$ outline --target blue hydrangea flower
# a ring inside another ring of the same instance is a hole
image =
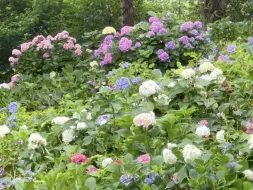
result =
[[[150,185],[153,183],[154,183],[155,180],[158,175],[159,177],[159,174],[158,173],[154,173],[152,174],[148,174],[146,178],[144,179],[144,183],[146,183]]]
[[[144,183],[151,185],[153,182],[153,180],[147,177],[144,179]]]
[[[253,37],[250,37],[248,43],[250,44],[248,45],[253,45]]]
[[[236,162],[232,162],[229,164],[230,168],[234,168],[236,166]]]
[[[16,115],[12,114],[8,119],[7,122],[10,123],[17,120],[17,119]]]
[[[194,42],[196,40],[194,39],[196,38],[193,37],[189,38],[190,43],[191,42]]]
[[[228,64],[232,63],[231,62],[230,57],[226,55],[224,57],[224,61]]]
[[[213,46],[213,52],[214,54],[218,54],[219,52],[218,48],[216,47],[218,46]]]
[[[133,181],[133,177],[131,175],[127,175],[123,174],[120,178],[120,180],[125,186],[129,186]]]
[[[115,73],[113,71],[109,71],[108,75],[113,76],[115,76]]]
[[[141,81],[141,79],[137,77],[136,77],[132,79],[132,83],[135,84],[142,82]]]
[[[10,104],[9,102],[8,108],[11,113],[17,113],[18,109],[18,106],[16,102],[11,102]]]
[[[122,65],[122,67],[126,69],[127,68],[129,68],[131,64],[127,62]]]
[[[208,60],[214,61],[214,56],[213,55],[209,55],[208,58]]]
[[[2,179],[0,182],[0,184],[5,185],[6,185],[11,181],[7,179]]]
[[[234,45],[230,45],[229,47],[228,45],[227,51],[228,53],[232,53],[236,50],[236,46]]]
[[[185,48],[190,49],[194,48],[193,47],[190,43],[187,43],[185,46]]]
[[[116,89],[118,89],[123,90],[128,88],[130,84],[130,80],[126,77],[123,77],[119,78],[116,82],[116,86],[115,84]]]

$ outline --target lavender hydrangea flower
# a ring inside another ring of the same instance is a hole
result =
[[[189,43],[189,39],[188,36],[183,36],[179,38],[179,42],[184,45],[185,45]]]
[[[172,41],[168,42],[165,46],[167,49],[174,50],[176,48],[176,44]]]
[[[104,39],[104,43],[108,45],[109,45],[114,38],[114,36],[112,35],[107,35]]]
[[[141,79],[137,77],[136,77],[132,79],[132,83],[135,84],[142,82],[141,81]]]
[[[97,121],[100,126],[101,126],[107,123],[110,119],[109,115],[105,114],[106,115],[102,115],[98,117]]]
[[[232,63],[231,62],[230,57],[227,55],[224,56],[224,61],[228,64]]]
[[[193,23],[191,22],[185,22],[185,23],[181,25],[180,30],[184,32],[188,32],[188,31],[192,30],[193,26]]]
[[[199,21],[197,21],[193,23],[193,26],[198,29],[202,29],[202,23]]]
[[[140,48],[141,47],[141,43],[140,42],[136,42],[135,44],[135,48]]]
[[[236,46],[234,45],[230,45],[229,47],[228,45],[227,51],[228,53],[232,53],[236,50]]]
[[[152,22],[150,29],[152,31],[156,33],[160,31],[158,30],[160,30],[163,28],[163,24],[162,23],[158,21],[159,22]]]
[[[162,35],[163,35],[167,34],[167,30],[164,28],[163,28],[159,30],[159,34]]]
[[[0,176],[1,178],[4,174],[4,168],[1,167],[0,170]]]
[[[96,57],[100,57],[102,53],[101,49],[98,49],[94,51],[94,56]]]
[[[162,54],[164,51],[163,49],[159,49],[157,52],[158,55]]]
[[[197,30],[196,31],[195,29],[191,31],[191,34],[195,36],[197,36],[199,34]]]
[[[132,45],[132,41],[125,37],[123,37],[119,42],[119,47],[120,51],[125,52],[126,52],[130,49]]]
[[[218,48],[216,47],[218,46],[213,46],[213,52],[214,54],[218,54],[219,52]]]
[[[113,76],[115,76],[115,73],[113,71],[109,71],[108,75]]]
[[[150,23],[157,22],[159,22],[159,18],[155,17],[150,17],[149,20]]]
[[[162,53],[158,55],[158,56],[161,61],[163,61],[163,62],[168,60],[169,59],[169,55],[165,52]]]
[[[159,174],[157,173],[153,173],[155,174],[148,174],[146,178],[144,179],[144,183],[146,183],[150,185],[153,184],[157,176],[159,176]]]
[[[249,46],[250,45],[253,45],[253,37],[250,37],[248,41]]]
[[[149,31],[148,34],[149,37],[151,37],[155,36],[155,33],[153,31]]]
[[[116,86],[115,84],[116,89],[118,89],[123,90],[128,88],[130,84],[130,80],[126,77],[123,77],[119,78],[116,82]]]
[[[195,38],[194,37],[190,37],[189,40],[190,42],[194,42],[195,40]]]
[[[236,162],[232,162],[229,164],[230,168],[233,168],[237,165]]]
[[[10,104],[9,102],[8,108],[11,113],[17,113],[18,109],[18,106],[16,102],[11,102]]]
[[[133,177],[131,175],[127,175],[123,174],[120,178],[121,183],[123,183],[126,187],[130,185],[133,181]]]
[[[185,48],[190,49],[194,48],[193,47],[190,43],[187,43],[185,46]]]
[[[127,62],[122,65],[122,67],[126,69],[127,68],[129,68],[131,64]]]

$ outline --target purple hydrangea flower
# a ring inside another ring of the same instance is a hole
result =
[[[174,50],[176,48],[176,44],[172,41],[168,42],[165,46],[167,49]]]
[[[202,41],[204,40],[204,38],[203,34],[198,35],[200,36],[196,36],[196,39]]]
[[[155,36],[155,33],[153,31],[149,31],[148,34],[149,37],[151,37]]]
[[[162,23],[158,21],[159,22],[153,22],[151,25],[150,30],[156,33],[160,31],[159,30],[163,28],[163,24]]]
[[[157,52],[158,55],[162,54],[164,51],[163,49],[159,49]]]
[[[112,48],[111,45],[104,45],[103,48],[103,52],[108,53],[110,52]]]
[[[0,170],[0,176],[1,178],[4,174],[4,168],[1,167]]]
[[[228,53],[232,53],[236,50],[236,46],[234,45],[230,45],[229,47],[228,45],[227,51]]]
[[[132,41],[125,37],[123,37],[119,42],[119,47],[120,51],[125,52],[126,52],[130,49],[132,45]]]
[[[94,53],[95,57],[100,57],[102,53],[101,49],[97,49],[97,51],[96,49]]]
[[[218,48],[216,47],[218,46],[213,46],[213,52],[214,54],[218,54],[219,52]]]
[[[229,164],[230,168],[234,168],[236,166],[236,162],[232,162]]]
[[[150,17],[149,20],[150,23],[157,22],[161,21],[158,19],[160,18],[154,17]]]
[[[122,65],[122,67],[126,69],[127,68],[129,68],[131,64],[127,62]]]
[[[136,77],[132,79],[132,83],[135,84],[142,82],[141,81],[141,79],[137,77]]]
[[[228,64],[232,63],[231,62],[230,57],[227,55],[224,56],[224,61]]]
[[[107,115],[102,115],[98,117],[97,121],[100,126],[101,126],[107,123],[110,119],[109,115],[105,114]]]
[[[198,29],[202,29],[202,23],[199,21],[197,21],[193,23],[193,26]]]
[[[10,123],[17,120],[17,119],[16,115],[12,114],[8,119],[7,122]]]
[[[136,48],[140,48],[141,47],[141,43],[140,42],[136,42],[135,45]]]
[[[112,61],[112,54],[110,53],[105,53],[104,60],[103,64],[110,64]]]
[[[162,35],[163,35],[167,34],[167,30],[164,28],[163,28],[159,30],[159,34]]]
[[[126,77],[123,77],[119,78],[116,82],[116,86],[115,84],[116,89],[118,89],[123,90],[128,88],[130,84],[130,80]]]
[[[248,41],[249,46],[250,45],[253,45],[253,37],[250,37]]]
[[[125,26],[121,28],[121,33],[120,34],[121,36],[127,34],[131,32],[129,31],[131,31],[133,27],[131,26]]]
[[[190,43],[187,43],[185,46],[185,48],[190,49],[194,48],[193,47]]]
[[[9,102],[8,108],[11,113],[17,113],[18,109],[18,106],[16,102],[11,102],[10,104]]]
[[[191,22],[185,22],[185,23],[181,25],[180,30],[181,28],[181,31],[185,32],[189,31],[193,29],[193,23]]]
[[[179,38],[179,42],[184,45],[185,45],[189,43],[189,39],[188,36],[183,36]]]
[[[197,30],[196,31],[195,29],[191,31],[191,34],[195,36],[197,36],[199,34]]]
[[[158,55],[158,56],[161,61],[167,61],[169,59],[169,55],[165,52],[162,53]]]
[[[112,35],[107,35],[104,39],[104,43],[108,45],[109,45],[114,38],[114,36]]]
[[[18,144],[21,145],[23,144],[23,140],[19,139],[21,140],[18,140]]]

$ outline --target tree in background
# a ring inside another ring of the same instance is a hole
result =
[[[132,26],[134,24],[133,9],[133,0],[121,0],[122,16],[123,20],[122,18],[122,25]]]

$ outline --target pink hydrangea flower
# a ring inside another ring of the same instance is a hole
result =
[[[32,44],[32,42],[29,42],[21,44],[21,52],[25,52],[29,49]]]
[[[157,22],[161,21],[158,19],[160,18],[154,17],[150,17],[149,20],[150,23]]]
[[[40,42],[45,40],[46,39],[43,35],[39,35],[35,37],[34,37],[32,41],[32,44],[35,45],[36,43],[40,43]]]
[[[130,49],[132,45],[132,41],[125,37],[123,37],[119,42],[119,48],[122,52],[126,52]]]
[[[176,184],[180,183],[179,182],[178,176],[176,172],[171,178],[174,182]]]
[[[69,37],[69,33],[67,31],[63,31],[63,32],[57,34],[54,38],[60,40],[65,39]]]
[[[121,165],[124,163],[122,161],[118,159],[118,160],[115,161],[116,164]]]
[[[75,48],[77,49],[81,49],[82,48],[80,44],[75,44]]]
[[[149,31],[148,34],[149,37],[151,37],[155,36],[155,33],[153,31]]]
[[[151,159],[149,154],[145,154],[140,156],[137,158],[137,160],[138,162],[143,164],[147,164],[150,163]]]
[[[19,74],[16,74],[11,77],[11,82],[16,82],[17,79],[21,77],[20,76]]]
[[[127,34],[131,31],[133,27],[131,26],[125,26],[121,28],[121,33],[120,34],[121,36]]]
[[[12,51],[12,55],[19,56],[22,54],[20,50],[16,49],[13,49]]]
[[[76,43],[76,38],[72,37],[68,37],[68,42],[70,42],[70,41],[74,43]]]
[[[49,56],[49,52],[48,54],[47,52],[43,54],[43,58],[48,58]]]
[[[87,163],[88,162],[88,158],[84,155],[79,153],[77,154],[73,154],[71,157],[71,162],[74,163],[78,164]]]
[[[13,65],[14,64],[18,62],[18,58],[10,57],[9,59],[9,63],[10,61]]]
[[[158,21],[159,22],[153,22],[151,25],[150,30],[156,33],[160,31],[163,27],[163,24],[162,23]]]
[[[101,49],[98,49],[94,51],[95,58],[96,57],[100,57],[102,53]]]
[[[87,173],[90,174],[98,171],[100,169],[98,169],[94,167],[93,167],[89,169]]]
[[[76,55],[81,56],[82,54],[82,50],[80,49],[76,49],[75,52]]]
[[[201,120],[200,123],[202,125],[207,126],[208,124],[207,120]]]
[[[53,45],[52,45],[50,40],[44,39],[46,40],[44,40],[37,44],[37,48],[36,49],[37,51],[41,49],[49,49],[53,48]]]
[[[105,53],[104,62],[104,64],[110,64],[112,61],[112,54],[110,53]]]

